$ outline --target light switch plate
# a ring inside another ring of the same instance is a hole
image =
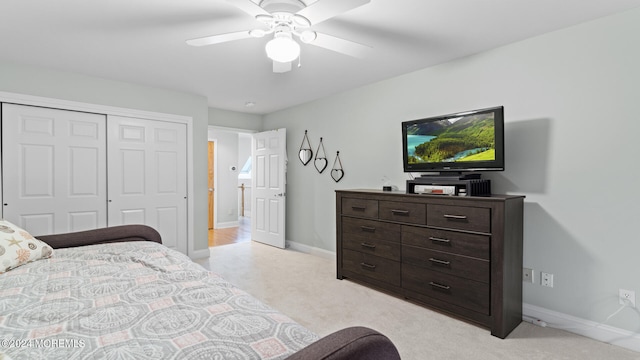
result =
[[[529,268],[523,268],[523,282],[532,283],[534,283],[534,270]]]

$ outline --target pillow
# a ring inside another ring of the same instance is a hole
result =
[[[26,231],[5,220],[0,220],[0,274],[10,270],[26,263],[41,259],[48,258],[53,255],[53,250],[49,245],[42,241],[35,238]]]

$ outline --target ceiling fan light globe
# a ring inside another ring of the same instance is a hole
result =
[[[277,37],[267,42],[265,49],[268,57],[274,61],[285,63],[290,62],[294,60],[299,57],[300,53],[300,46],[295,41],[290,38],[286,37]]]
[[[312,42],[317,38],[317,34],[315,31],[307,30],[305,31],[303,31],[300,35],[300,39],[303,43],[307,43],[307,44]]]

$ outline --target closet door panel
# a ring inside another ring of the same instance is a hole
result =
[[[114,181],[119,181],[121,189],[122,195],[128,195],[133,196],[137,195],[142,196],[147,192],[145,188],[147,181],[146,182],[145,149],[120,149],[118,157],[119,156],[120,165],[117,170],[119,177]]]
[[[105,168],[105,159],[100,157],[101,155],[97,148],[77,147],[69,147],[69,161],[70,165],[69,172],[69,195],[74,198],[91,197],[99,197],[101,189],[101,185],[102,179],[98,178],[101,172],[101,168]]]
[[[163,236],[163,242],[167,247],[174,248],[180,247],[180,242],[186,241],[186,234],[180,234],[181,228],[178,221],[181,217],[179,206],[172,206],[170,207],[158,207],[156,210],[156,217],[158,220],[158,230]]]
[[[186,124],[115,116],[108,116],[108,135],[109,217],[109,226],[139,223],[152,226],[160,232],[164,245],[186,253],[187,235],[187,177]]]
[[[50,199],[54,197],[54,146],[25,144],[17,144],[17,158],[11,159],[12,155],[8,154],[7,159],[3,160],[8,164],[3,173],[9,172],[13,169],[21,172],[12,180],[18,180],[19,199]],[[15,167],[11,162],[17,160]]]
[[[147,224],[145,213],[145,209],[120,209],[120,211],[116,214],[117,218],[113,220],[111,225],[140,224]]]
[[[34,214],[21,214],[17,221],[11,218],[5,217],[8,220],[26,230],[33,235],[38,236],[35,234],[51,234],[55,233],[54,215],[53,211],[48,213]]]
[[[35,235],[39,235],[86,230],[106,226],[107,215],[106,196],[106,115],[2,103],[2,135],[3,217],[19,225]]]

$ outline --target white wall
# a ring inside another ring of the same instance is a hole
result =
[[[201,96],[169,90],[149,87],[47,69],[9,63],[0,62],[0,91],[108,106],[187,116],[193,118],[193,142],[192,147],[194,163],[194,189],[188,189],[194,193],[194,214],[190,214],[194,220],[194,229],[190,229],[194,234],[194,250],[207,249],[207,142],[206,135],[208,119],[207,99]]]
[[[262,131],[262,116],[260,115],[236,112],[232,111],[213,108],[209,108],[208,121],[210,125],[232,129],[239,129],[248,130],[252,132]]]
[[[238,133],[239,138],[238,141],[239,141],[238,146],[239,146],[238,151],[238,165],[240,169],[244,166],[247,161],[251,156],[251,147],[252,137],[250,133]]]
[[[640,174],[638,136],[640,132],[640,113],[637,102],[640,83],[640,48],[636,45],[640,32],[640,8],[429,68],[268,115],[263,118],[265,129],[287,127],[288,138],[287,239],[327,250],[335,250],[335,188],[381,188],[385,177],[404,190],[406,178],[401,165],[401,122],[416,118],[500,105],[505,105],[506,172],[485,176],[492,179],[494,193],[526,194],[524,248],[524,266],[535,269],[537,281],[541,270],[555,274],[555,288],[544,288],[538,284],[525,284],[523,302],[600,323],[619,307],[617,300],[618,287],[633,290],[640,294],[640,280],[637,263],[640,252],[637,227],[640,199],[636,191]],[[319,175],[311,163],[305,167],[297,159],[297,150],[307,128],[314,152],[322,135],[331,166],[339,149],[345,171],[345,178],[336,185],[327,172]],[[607,324],[634,332],[640,330],[640,313],[626,309]]]

